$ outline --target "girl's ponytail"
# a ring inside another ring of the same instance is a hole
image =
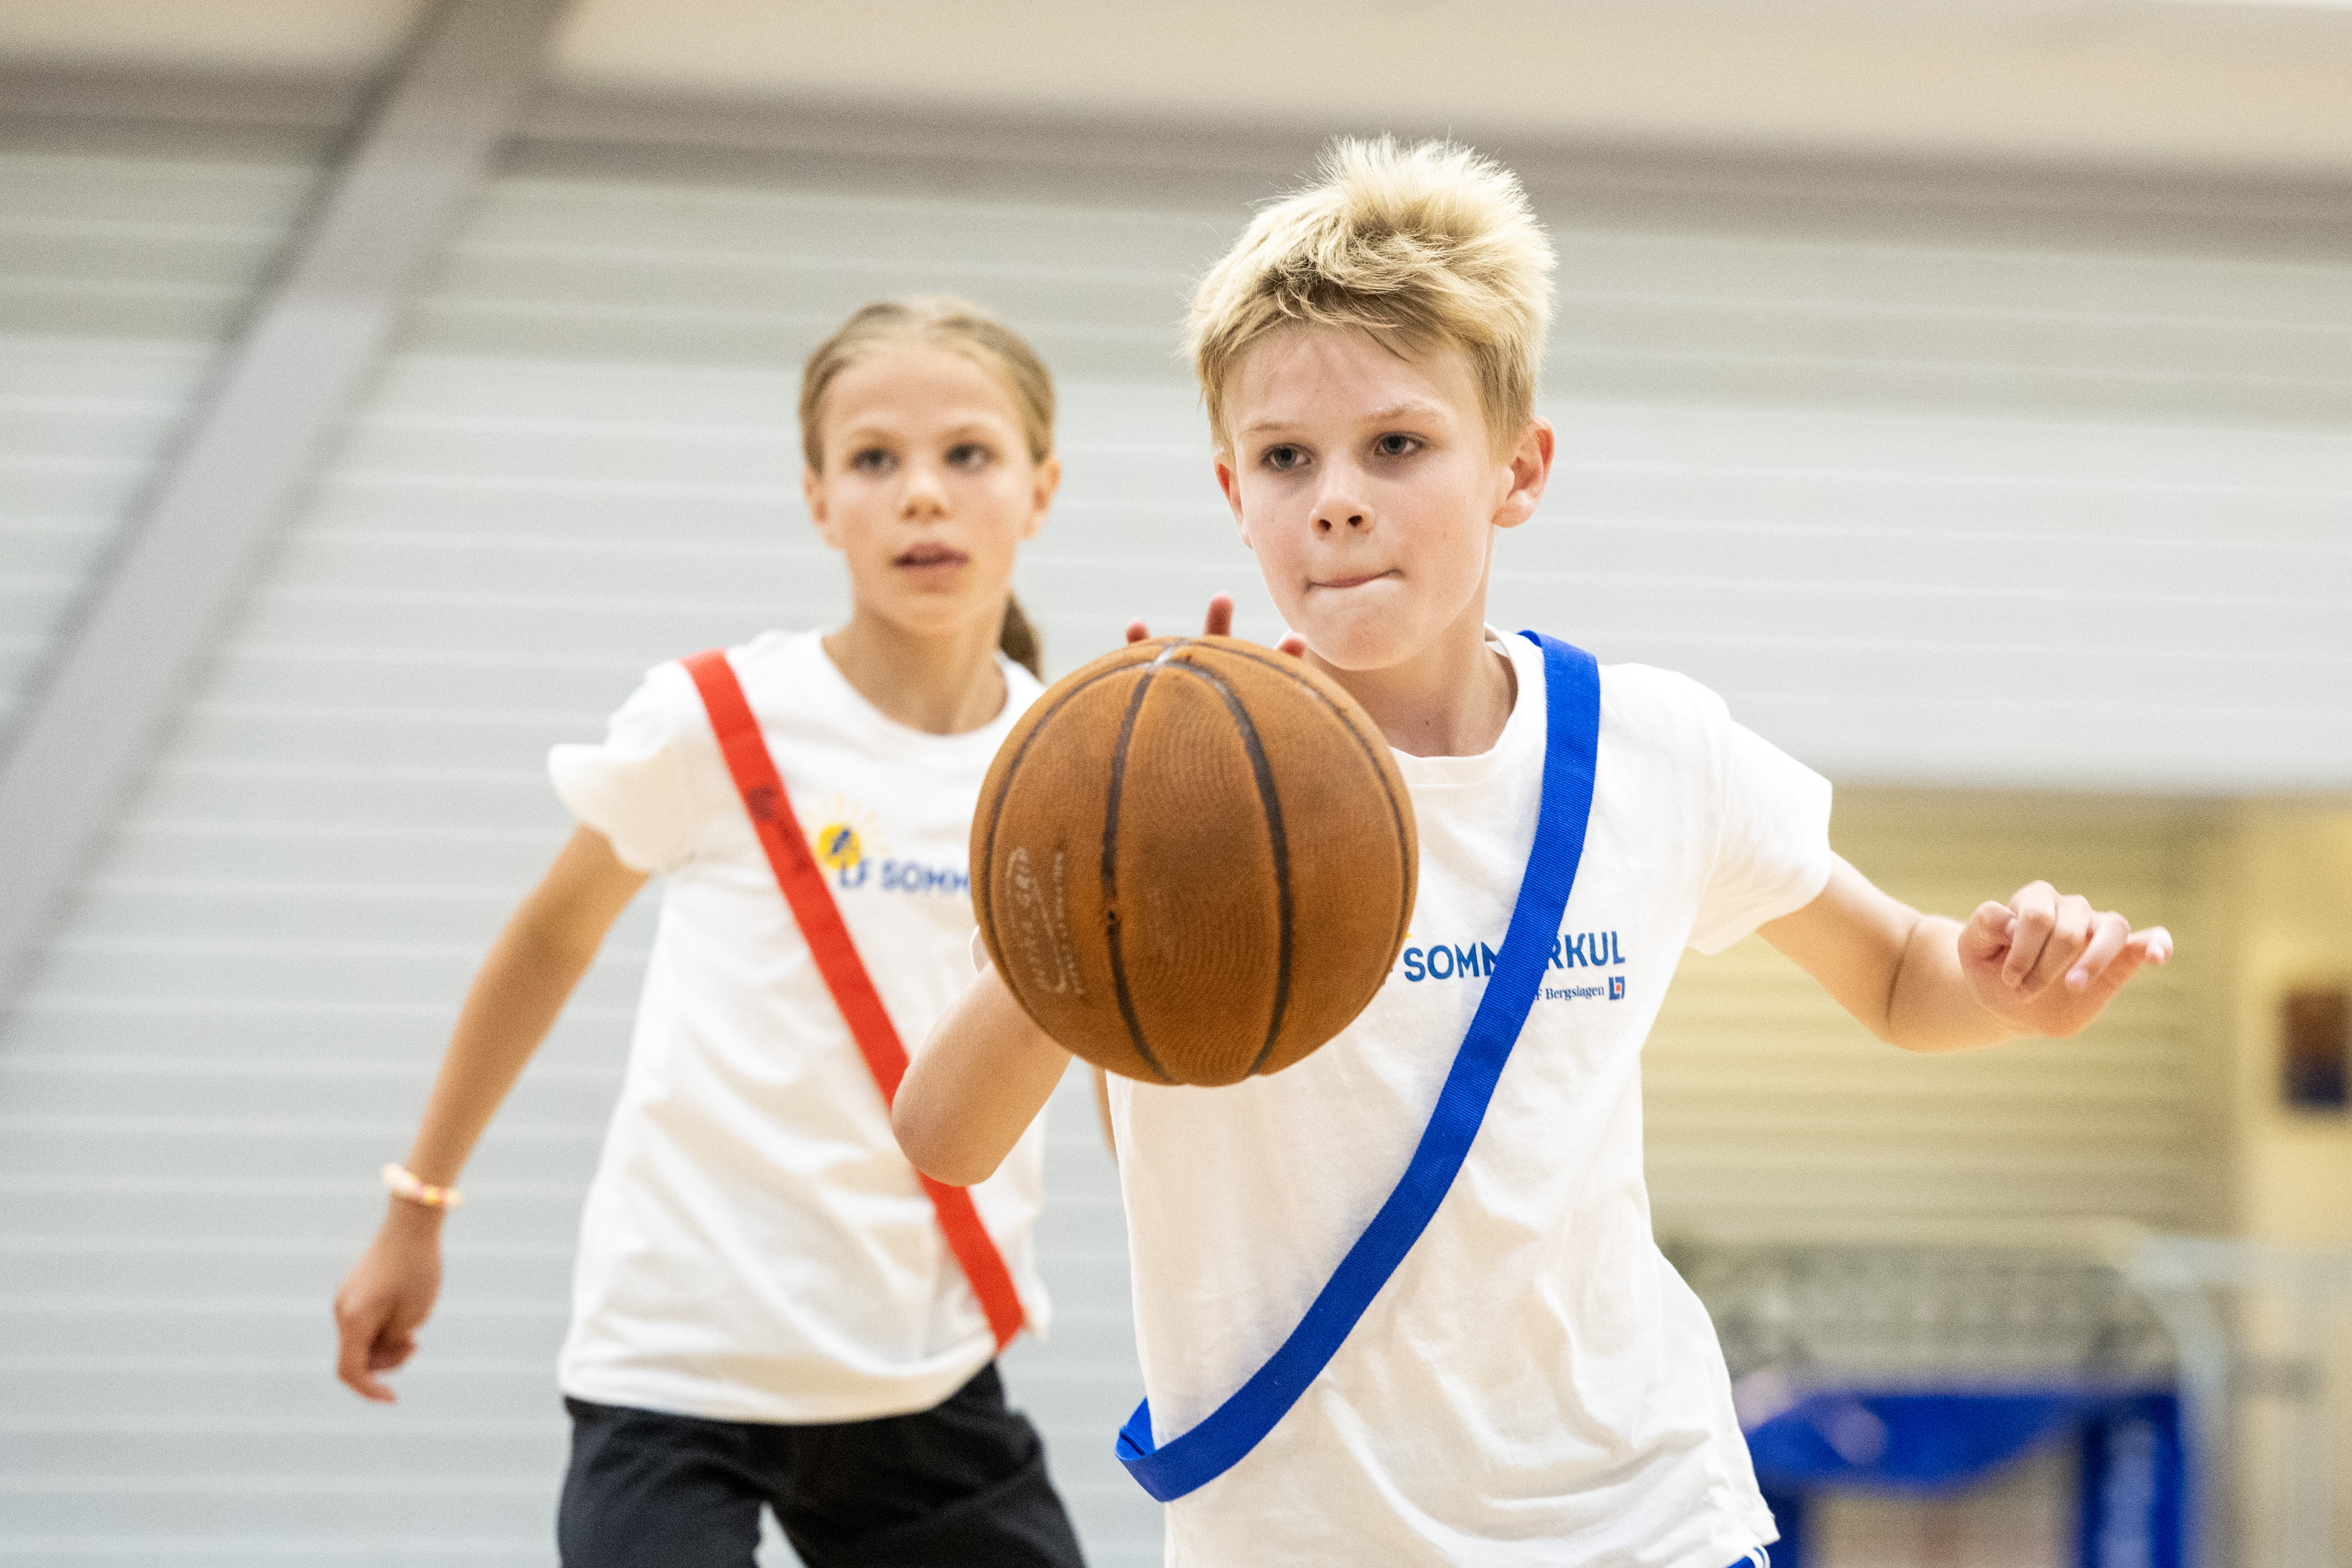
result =
[[[1027,669],[1034,677],[1043,680],[1041,639],[1027,617],[1015,595],[1008,594],[1000,635],[1000,647],[1006,657]]]

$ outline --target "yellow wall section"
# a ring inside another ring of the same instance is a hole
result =
[[[2207,932],[2213,923],[2197,886],[2217,824],[2212,807],[2163,801],[1858,789],[1841,791],[1832,829],[1834,846],[1875,882],[1918,907],[1958,918],[2040,876],[2144,924],[2168,923],[2180,940],[2180,957],[2164,970],[2142,974],[2095,1027],[2072,1041],[2036,1041],[1955,1057],[1916,1057],[1880,1044],[1849,1018],[1800,971],[1755,937],[1712,959],[1687,952],[1646,1051],[1648,1170],[1660,1232],[1725,1235],[2011,1217],[2123,1216],[2164,1228],[2204,1228],[2222,1221],[2227,1186],[2217,994],[2228,973]]]
[[[2352,984],[2352,809],[2276,803],[2235,810],[2209,847],[2205,879],[2227,932],[2221,954],[2229,976],[2224,1024],[2230,1043],[2230,1096],[2235,1124],[2229,1227],[2245,1237],[2294,1248],[2341,1249],[2352,1245],[2352,1114],[2288,1110],[2281,1094],[2280,1003],[2290,988]],[[2235,1426],[2241,1552],[2245,1562],[2276,1561],[2294,1528],[2283,1517],[2295,1468],[2315,1461],[2335,1474],[2334,1530],[2338,1547],[2352,1542],[2352,1493],[2342,1456],[2352,1452],[2352,1322],[2340,1294],[2320,1321],[2333,1328],[2315,1342],[2294,1333],[2294,1303],[2281,1291],[2256,1291],[2240,1298],[2241,1353],[2269,1394],[2243,1402]],[[2329,1410],[2324,1420],[2302,1420],[2284,1393],[2314,1375],[2324,1381]]]
[[[2305,985],[2352,985],[2352,810],[2268,805],[2240,810],[2214,843],[2209,871],[2217,900],[2227,910],[2230,992],[2227,1024],[2232,1043],[2231,1091],[2239,1133],[2232,1208],[2233,1227],[2247,1235],[2290,1244],[2340,1247],[2352,1242],[2352,1115],[2289,1110],[2280,1094],[2280,1007],[2286,992]]]

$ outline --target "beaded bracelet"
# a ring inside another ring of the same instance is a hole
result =
[[[395,1196],[428,1208],[445,1210],[462,1206],[463,1196],[455,1187],[432,1185],[424,1182],[404,1167],[394,1163],[383,1166],[382,1176],[384,1185]]]

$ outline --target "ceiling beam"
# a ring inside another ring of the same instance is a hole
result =
[[[563,0],[451,0],[431,12],[405,64],[380,96],[274,286],[266,289],[218,379],[150,491],[150,500],[60,637],[0,759],[0,997],[14,986],[131,790],[227,618],[240,604],[307,477],[383,351],[421,270],[435,257],[538,79]]]

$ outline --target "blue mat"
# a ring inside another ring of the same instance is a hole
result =
[[[1840,1486],[1933,1496],[1962,1490],[2046,1442],[2072,1440],[2081,1454],[2077,1560],[2088,1568],[2181,1568],[2185,1527],[2185,1472],[2177,1396],[2163,1391],[2050,1388],[1996,1392],[1815,1390],[1751,1428],[1747,1435],[1759,1479],[1781,1522],[1783,1542],[1773,1549],[1774,1568],[1800,1568],[1804,1553],[1804,1499],[1816,1489]]]

